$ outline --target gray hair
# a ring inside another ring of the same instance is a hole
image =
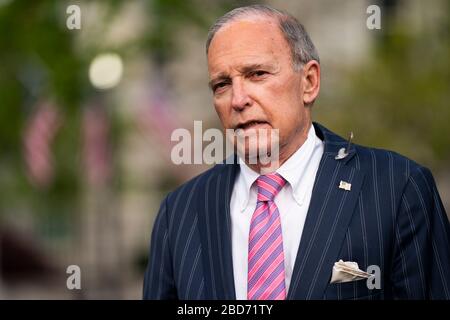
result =
[[[251,6],[240,7],[232,10],[221,17],[213,24],[208,33],[206,44],[206,53],[208,53],[211,42],[215,35],[223,26],[232,21],[238,20],[241,18],[252,16],[265,16],[276,19],[279,25],[279,27],[291,50],[292,56],[292,60],[294,69],[299,70],[303,65],[312,60],[315,60],[320,63],[319,56],[315,47],[304,27],[295,17],[285,12],[273,8],[267,5],[249,5]]]

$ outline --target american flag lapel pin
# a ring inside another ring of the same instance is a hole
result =
[[[345,181],[342,181],[341,179],[339,186],[340,189],[345,189],[343,190],[350,191],[351,189],[351,184]]]

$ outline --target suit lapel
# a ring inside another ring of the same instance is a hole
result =
[[[364,173],[359,170],[357,165],[348,163],[355,155],[354,148],[345,159],[336,160],[335,157],[339,149],[346,146],[346,141],[317,124],[314,124],[318,135],[323,137],[325,144],[324,154],[321,160],[313,189],[312,196],[295,264],[288,294],[288,299],[322,299],[325,290],[330,280],[333,265],[339,258],[339,254],[364,178]],[[351,183],[350,191],[338,187],[341,181]]]
[[[202,248],[203,269],[205,278],[205,299],[235,299],[235,292],[233,270],[231,242],[231,226],[230,201],[236,174],[239,166],[236,164],[226,164],[221,167],[216,174],[212,174],[206,179],[199,192],[198,202],[199,226]]]

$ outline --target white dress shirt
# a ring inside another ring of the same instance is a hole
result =
[[[281,167],[276,170],[287,182],[274,200],[279,209],[282,231],[285,266],[285,274],[286,294],[288,291],[294,266],[311,198],[314,181],[324,149],[323,143],[317,136],[313,125],[311,125],[306,141]],[[232,230],[232,252],[234,279],[237,299],[243,300],[247,299],[248,246],[248,239],[251,219],[257,203],[257,187],[255,181],[260,175],[250,168],[240,158],[240,171],[235,181],[230,203]]]

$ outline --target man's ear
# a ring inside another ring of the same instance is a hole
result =
[[[320,65],[316,60],[312,60],[303,66],[303,75],[302,79],[303,83],[303,101],[305,106],[310,105],[314,102],[319,93],[320,89]]]

